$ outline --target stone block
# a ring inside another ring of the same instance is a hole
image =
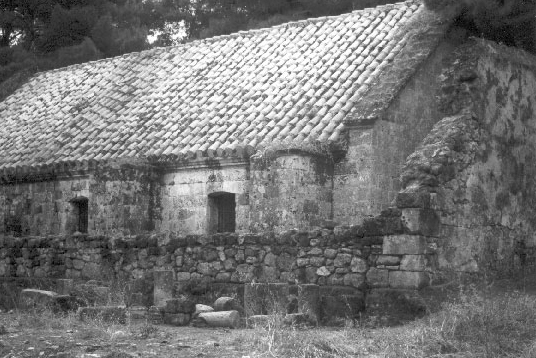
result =
[[[200,313],[209,312],[213,312],[214,310],[214,308],[210,306],[201,304],[196,304],[195,307],[195,311],[192,316],[192,318],[196,318]]]
[[[283,320],[283,324],[287,326],[314,326],[318,325],[318,321],[310,316],[306,314],[302,313],[294,313],[285,315]]]
[[[357,273],[363,273],[367,272],[368,268],[368,266],[367,262],[363,259],[359,257],[353,257],[350,266],[351,271]]]
[[[191,318],[190,314],[182,313],[175,313],[177,314],[169,313],[165,313],[163,318],[163,322],[166,324],[176,326],[185,326],[189,324],[190,322],[190,318]]]
[[[337,267],[344,267],[350,264],[352,260],[352,255],[350,254],[346,254],[340,253],[335,257],[334,262],[334,266]]]
[[[405,271],[424,271],[426,268],[426,259],[425,255],[404,255],[400,263],[400,270]]]
[[[160,271],[153,271],[154,284],[153,301],[155,306],[163,306],[166,304],[166,300],[172,299],[173,293],[173,287],[174,283],[173,276],[173,271],[167,270]]]
[[[47,308],[53,306],[55,299],[58,295],[56,292],[43,290],[31,289],[25,289],[21,291],[20,298],[22,307],[27,308]]]
[[[74,280],[70,279],[57,279],[56,284],[56,290],[59,294],[64,295],[70,295],[74,285]]]
[[[354,273],[346,273],[343,278],[343,282],[345,286],[352,286],[358,288],[363,288],[365,285],[365,276],[364,274]]]
[[[219,297],[214,303],[213,308],[214,306],[214,311],[228,311],[235,310],[242,314],[244,313],[244,310],[240,303],[236,298],[230,297]]]
[[[159,324],[163,322],[163,318],[165,307],[151,306],[148,311],[147,314],[148,319],[151,323],[155,324]]]
[[[395,255],[418,254],[424,254],[426,249],[426,241],[425,237],[416,235],[395,235],[384,237],[382,253],[385,255]]]
[[[402,210],[401,220],[403,225],[408,232],[412,234],[420,234],[426,236],[438,236],[440,227],[440,219],[438,215],[435,210],[431,209],[407,208]]]
[[[164,311],[167,313],[187,313],[189,314],[195,312],[195,302],[191,299],[184,297],[179,298],[175,298],[171,299],[165,301]]]
[[[399,265],[401,260],[401,256],[385,255],[379,255],[376,261],[377,266],[378,265],[391,266]]]
[[[424,287],[429,284],[429,277],[427,273],[423,272],[401,271],[389,271],[389,285],[391,288],[404,289],[419,289]]]
[[[374,268],[370,268],[366,275],[366,279],[368,286],[373,287],[388,287],[389,285],[389,271],[375,268],[373,267]]]
[[[240,323],[240,314],[236,311],[221,311],[217,312],[207,312],[201,313],[197,316],[193,322],[194,326],[201,327],[220,327],[237,328]]]
[[[131,321],[145,321],[148,317],[148,310],[146,307],[138,306],[133,306],[128,308],[128,316]]]
[[[334,270],[329,270],[326,266],[322,266],[316,270],[316,273],[318,276],[325,277],[329,276]]]

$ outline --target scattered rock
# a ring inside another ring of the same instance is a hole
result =
[[[214,310],[215,309],[210,306],[201,304],[196,304],[195,307],[195,311],[192,316],[194,318],[196,318],[200,313],[209,312],[213,312]]]
[[[182,298],[177,298],[169,299],[165,301],[165,307],[164,309],[166,313],[170,313],[174,314],[179,313],[192,314],[195,310],[195,302],[191,299],[184,297],[180,297]]]
[[[214,303],[214,311],[230,311],[235,310],[239,312],[241,314],[243,314],[243,308],[237,299],[230,297],[219,297]]]
[[[193,326],[201,327],[205,326],[212,327],[224,327],[235,328],[239,326],[240,318],[238,311],[234,310],[230,311],[209,312],[201,313],[196,317],[195,322],[191,322],[195,325]]]
[[[45,308],[50,307],[54,304],[54,300],[58,295],[56,292],[43,290],[31,289],[25,289],[21,291],[20,300],[21,298],[22,307],[27,308]]]

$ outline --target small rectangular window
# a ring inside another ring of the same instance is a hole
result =
[[[73,207],[74,219],[75,231],[82,233],[88,233],[88,199],[83,197],[72,199],[71,203]]]
[[[236,228],[236,205],[235,194],[231,193],[215,193],[210,195],[209,196],[209,206],[210,210],[209,215],[209,231],[213,233],[215,232],[219,233],[228,232],[235,232]]]

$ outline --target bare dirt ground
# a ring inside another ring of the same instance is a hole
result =
[[[44,326],[35,328],[27,327],[29,317],[14,313],[0,315],[0,322],[5,327],[7,332],[0,337],[0,358],[29,357],[49,358],[92,357],[124,358],[133,357],[217,357],[221,358],[232,357],[241,357],[247,355],[243,348],[244,335],[240,330],[218,329],[205,329],[189,327],[175,327],[162,325],[154,326],[148,326],[143,323],[135,323],[127,326],[121,325],[104,325],[73,322],[66,327],[58,328]]]
[[[170,357],[238,358],[282,357],[332,358],[339,357],[490,357],[536,357],[536,278],[536,274],[511,279],[472,283],[471,293],[463,293],[460,284],[451,284],[422,290],[431,315],[414,322],[395,327],[371,327],[360,323],[359,327],[301,329],[285,328],[276,324],[267,328],[243,329],[219,329],[150,325],[143,321],[131,322],[125,325],[93,321],[80,322],[74,313],[64,317],[56,316],[49,312],[38,313],[13,311],[0,313],[0,358],[34,357],[39,358],[91,358]],[[474,332],[484,332],[476,337]]]

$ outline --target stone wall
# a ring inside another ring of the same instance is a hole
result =
[[[402,175],[406,193],[422,193],[429,196],[429,207],[437,213],[441,222],[437,243],[438,257],[438,269],[444,271],[483,272],[506,274],[534,264],[533,249],[536,243],[536,193],[535,189],[536,165],[536,108],[534,104],[536,92],[536,58],[524,52],[483,40],[472,40],[452,54],[450,66],[446,66],[442,78],[442,92],[438,104],[445,116],[432,130],[415,153],[410,156]]]
[[[0,235],[61,235],[73,233],[76,229],[76,220],[72,200],[81,197],[87,198],[89,215],[88,232],[93,235],[105,233],[112,236],[117,235],[133,234],[152,229],[151,221],[153,180],[151,171],[147,168],[126,163],[108,163],[93,167],[90,173],[85,169],[72,173],[60,173],[42,178],[29,178],[7,182],[0,185]]]
[[[324,286],[346,286],[362,290],[380,287],[405,288],[420,288],[428,282],[434,260],[428,246],[428,239],[421,235],[409,235],[401,219],[401,211],[389,210],[374,219],[368,220],[361,226],[304,232],[288,231],[283,233],[194,235],[178,237],[159,235],[110,239],[106,237],[81,235],[52,237],[0,237],[0,276],[90,279],[104,280],[141,278],[148,272],[156,270],[172,270],[179,287],[200,283],[236,283],[259,282],[308,283]]]
[[[436,107],[436,97],[440,92],[440,83],[437,79],[443,69],[445,58],[451,53],[459,39],[449,37],[438,46],[424,63],[402,88],[385,112],[378,117],[363,120],[356,124],[351,124],[348,130],[348,148],[344,159],[335,165],[334,186],[334,221],[342,225],[359,224],[364,218],[378,214],[391,205],[401,187],[399,176],[406,159],[415,149],[437,121],[443,118]],[[395,85],[390,82],[376,84],[385,87],[385,93]],[[425,50],[415,48],[416,52]],[[403,62],[399,66],[406,66]]]
[[[267,155],[252,159],[250,200],[249,231],[253,232],[274,231],[279,232],[290,229],[304,230],[313,227],[322,227],[325,221],[332,219],[332,205],[333,165],[330,158],[321,155],[295,151],[297,152],[274,152],[273,156]]]
[[[162,232],[172,232],[180,235],[189,234],[204,234],[208,232],[209,220],[209,194],[224,192],[235,194],[236,202],[236,232],[242,232],[247,231],[249,224],[249,163],[243,162],[232,162],[228,163],[216,160],[211,160],[198,164],[166,171],[161,177],[160,204],[160,212],[155,231]]]

